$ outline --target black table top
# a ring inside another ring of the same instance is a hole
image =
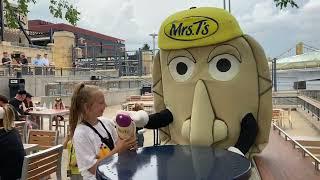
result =
[[[216,179],[220,180],[239,179],[248,179],[250,176],[250,172],[251,164],[249,160],[242,156],[226,150],[220,149],[216,149],[209,147],[192,146],[184,145],[166,145],[164,146],[157,146],[140,148],[136,151],[130,151],[119,154],[121,155],[116,154],[100,162],[97,169],[97,179],[128,180],[180,180],[195,180]]]

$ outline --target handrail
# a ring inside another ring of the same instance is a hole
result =
[[[320,171],[319,166],[320,168],[320,160],[316,157],[309,151],[299,143],[295,140],[292,138],[285,132],[279,127],[276,124],[272,123],[274,131],[276,129],[280,130],[279,131],[279,135],[284,134],[285,138],[285,139],[287,142],[289,138],[293,143],[295,149],[295,146],[297,146],[302,149],[303,158],[304,157],[305,157],[307,153],[314,161],[315,165],[315,169],[318,171]]]
[[[319,100],[313,98],[305,95],[301,95],[297,97],[299,98],[299,99],[303,101],[308,105],[307,107],[301,104],[299,104],[297,105],[304,109],[308,109],[307,110],[309,114],[310,111],[313,118],[315,116],[318,120],[318,121],[320,120],[320,116],[319,113],[317,114],[310,108],[308,107],[311,106],[317,109],[320,109],[320,104]]]
[[[87,76],[89,72],[91,76],[92,75],[96,75],[101,74],[107,73],[111,70],[112,71],[117,71],[114,69],[100,69],[98,68],[94,69],[90,68],[74,67],[67,67],[47,66],[35,66],[30,64],[28,65],[13,64],[3,65],[0,64],[0,76],[7,77],[17,76],[17,77],[21,75],[23,76],[28,75],[28,76],[32,75],[53,76],[71,76],[69,75],[77,76],[85,73]],[[110,78],[106,76],[108,76],[112,77],[112,75],[104,74],[105,78]]]

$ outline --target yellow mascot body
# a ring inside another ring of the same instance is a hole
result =
[[[172,113],[173,121],[168,127],[162,129],[161,140],[166,143],[201,145],[225,148],[235,145],[239,140],[241,131],[246,134],[242,121],[246,115],[252,114],[257,126],[258,131],[254,138],[254,143],[250,148],[250,153],[261,152],[268,141],[272,113],[271,94],[272,87],[266,58],[262,48],[252,37],[243,34],[235,18],[225,10],[211,7],[204,7],[200,8],[194,8],[176,13],[170,16],[163,22],[159,32],[159,38],[158,42],[160,51],[154,59],[153,76],[153,86],[156,113],[167,108]]]

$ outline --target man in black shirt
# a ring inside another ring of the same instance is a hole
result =
[[[10,65],[11,61],[11,59],[9,57],[7,52],[3,52],[2,64],[5,65]]]
[[[19,90],[14,98],[12,98],[9,102],[10,106],[11,104],[19,114],[20,115],[24,115],[24,111],[22,103],[26,97],[27,92],[24,90]]]
[[[24,65],[28,65],[28,61],[24,54],[21,54],[20,57],[20,64]]]

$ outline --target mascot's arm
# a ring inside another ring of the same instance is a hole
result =
[[[173,121],[173,117],[171,112],[167,109],[166,109],[164,110],[163,110],[158,113],[150,114],[149,116],[149,120],[145,128],[150,129],[156,129],[167,126],[168,125]]]
[[[245,115],[245,116],[242,120],[241,124],[241,128],[240,135],[237,142],[234,147],[235,147],[240,150],[243,154],[245,154],[249,151],[250,147],[254,144],[258,131],[258,125],[252,113],[249,113]]]
[[[167,126],[173,121],[173,117],[171,112],[167,109],[165,109],[161,111],[160,112],[148,115],[144,110],[136,111],[128,111],[131,118],[135,123],[137,127],[143,127],[149,129],[156,129]]]

